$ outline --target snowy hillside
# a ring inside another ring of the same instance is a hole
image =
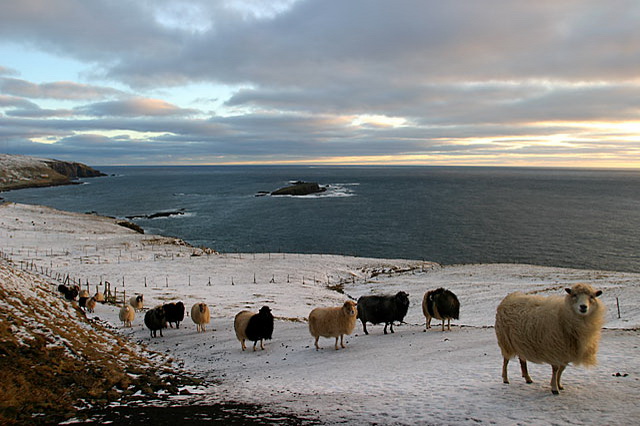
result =
[[[99,305],[94,315],[110,322],[134,342],[143,342],[156,351],[173,355],[185,369],[219,382],[189,402],[204,403],[222,399],[258,403],[327,423],[378,424],[461,424],[484,423],[509,424],[636,424],[639,417],[640,380],[639,376],[640,274],[578,270],[520,265],[467,265],[443,267],[429,262],[358,258],[328,255],[268,254],[206,254],[175,239],[139,234],[117,225],[111,219],[56,211],[45,207],[8,204],[0,206],[0,248],[18,269],[32,268],[52,280],[69,275],[94,292],[109,283],[120,299],[141,292],[147,307],[181,299],[188,308],[202,300],[212,308],[212,323],[206,333],[198,334],[189,317],[179,329],[164,329],[164,337],[151,339],[139,313],[132,328],[121,328],[115,306]],[[493,330],[495,308],[505,295],[518,290],[546,295],[563,293],[563,288],[577,282],[586,282],[604,291],[602,300],[609,310],[595,369],[569,367],[563,376],[565,389],[558,397],[551,394],[549,384],[552,369],[547,365],[529,365],[534,384],[528,386],[519,376],[517,361],[510,365],[511,385],[501,383],[502,361]],[[334,306],[366,294],[394,293],[402,289],[410,294],[411,305],[404,324],[395,327],[395,334],[383,335],[381,326],[369,326],[369,336],[364,334],[359,322],[345,349],[334,351],[332,339],[320,339],[322,350],[316,352],[305,321],[313,306]],[[243,308],[256,311],[265,304],[271,307],[276,318],[274,338],[266,343],[266,351],[242,351],[233,331],[233,316]],[[426,333],[420,303],[424,291],[443,286],[459,295],[462,315],[449,332],[441,332],[438,325]]]

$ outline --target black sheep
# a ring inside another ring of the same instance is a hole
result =
[[[58,286],[58,291],[62,293],[66,299],[71,301],[76,299],[75,298],[79,295],[79,290],[78,286],[68,287],[62,284]]]
[[[247,311],[243,311],[237,314],[234,321],[234,326],[236,335],[242,346],[242,350],[245,350],[245,339],[255,342],[253,348],[255,352],[257,341],[260,341],[261,347],[264,351],[263,339],[271,340],[274,328],[274,318],[271,313],[271,309],[267,306],[263,306],[257,314]]]
[[[405,292],[401,291],[394,295],[385,295],[381,296],[377,295],[365,296],[361,296],[358,300],[357,304],[358,318],[362,321],[364,334],[368,334],[366,323],[369,322],[375,325],[381,323],[385,323],[384,334],[387,334],[387,327],[389,324],[391,333],[394,333],[393,326],[393,321],[403,322],[404,318],[407,313],[409,305],[409,295]]]
[[[157,331],[160,330],[160,336],[163,337],[162,330],[164,328],[166,328],[167,324],[164,311],[161,307],[157,307],[147,311],[145,315],[144,321],[145,325],[149,328],[151,337],[157,337]]]
[[[176,303],[172,303],[164,304],[162,308],[164,312],[166,320],[169,324],[170,328],[172,323],[176,323],[176,328],[179,328],[180,322],[184,320],[185,308],[183,302],[180,301]]]
[[[455,294],[452,292],[443,288],[439,288],[425,293],[422,304],[423,313],[426,318],[426,329],[432,328],[430,327],[431,318],[435,318],[442,321],[442,331],[444,331],[444,324],[447,319],[448,330],[450,330],[450,319],[458,319],[459,317],[460,304]]]

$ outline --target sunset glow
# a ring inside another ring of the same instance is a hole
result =
[[[561,4],[562,12],[546,3],[520,2],[453,5],[433,0],[395,4],[385,2],[294,0],[278,1],[268,6],[252,1],[203,2],[199,0],[125,3],[103,1],[79,2],[71,15],[60,0],[5,3],[0,8],[0,152],[82,161],[91,164],[384,164],[598,167],[640,168],[640,81],[637,77],[640,31],[634,17],[640,15],[640,4],[624,2],[627,13],[611,15],[613,10],[594,0]],[[495,9],[506,19],[495,21]]]

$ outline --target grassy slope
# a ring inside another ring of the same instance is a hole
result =
[[[54,423],[79,414],[76,407],[99,407],[115,400],[125,401],[134,397],[134,393],[141,391],[135,398],[155,397],[157,390],[164,389],[175,395],[179,383],[195,384],[195,380],[173,374],[168,359],[153,363],[134,345],[99,324],[88,322],[83,313],[73,304],[63,300],[51,292],[52,285],[37,276],[0,263],[0,370],[3,376],[0,382],[0,424]]]

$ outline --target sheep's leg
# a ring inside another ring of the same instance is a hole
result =
[[[383,329],[385,336],[387,333],[387,327],[388,323],[385,323],[384,330]]]
[[[520,358],[520,361],[522,376],[525,380],[527,384],[531,384],[532,380],[529,375],[528,370],[526,359]]]
[[[342,348],[346,348],[346,346],[345,346],[343,341],[344,335],[340,335],[340,343]]]
[[[338,350],[339,349],[338,344],[338,339],[340,338],[336,337],[335,340],[335,350]]]
[[[242,339],[241,342],[241,346],[243,351],[245,351],[246,348],[245,339]]]
[[[369,334],[366,327],[366,321],[362,320],[363,328],[363,330],[366,336],[367,335]]]
[[[258,341],[256,341],[258,340],[254,341],[253,348],[254,353],[256,350],[256,346]]]
[[[319,350],[320,348],[318,343],[319,339],[319,337],[318,335],[315,339],[315,344],[316,350]]]
[[[431,318],[432,317],[428,316],[426,318],[426,329],[430,329],[431,328],[430,324],[431,320]]]
[[[447,320],[447,325],[448,331],[451,331],[451,327],[450,324],[451,320],[449,317]]]
[[[555,395],[559,394],[558,387],[558,371],[561,367],[554,365],[552,365],[552,375],[550,384],[551,386],[552,393]]]
[[[561,384],[561,376],[565,369],[566,369],[566,365],[562,365],[558,367],[557,377],[556,381],[557,380],[558,389],[560,390],[564,390],[564,388]]]
[[[394,333],[393,326],[393,322],[391,322],[390,325],[390,332],[393,333]]]
[[[445,320],[443,317],[442,322],[442,330],[444,333],[445,329]]]
[[[262,339],[261,338],[260,343],[261,350],[264,350],[265,348],[263,342],[265,341]]]
[[[509,360],[509,358],[504,357],[503,360],[503,364],[502,373],[503,383],[508,384],[509,384],[508,376],[507,371]]]

